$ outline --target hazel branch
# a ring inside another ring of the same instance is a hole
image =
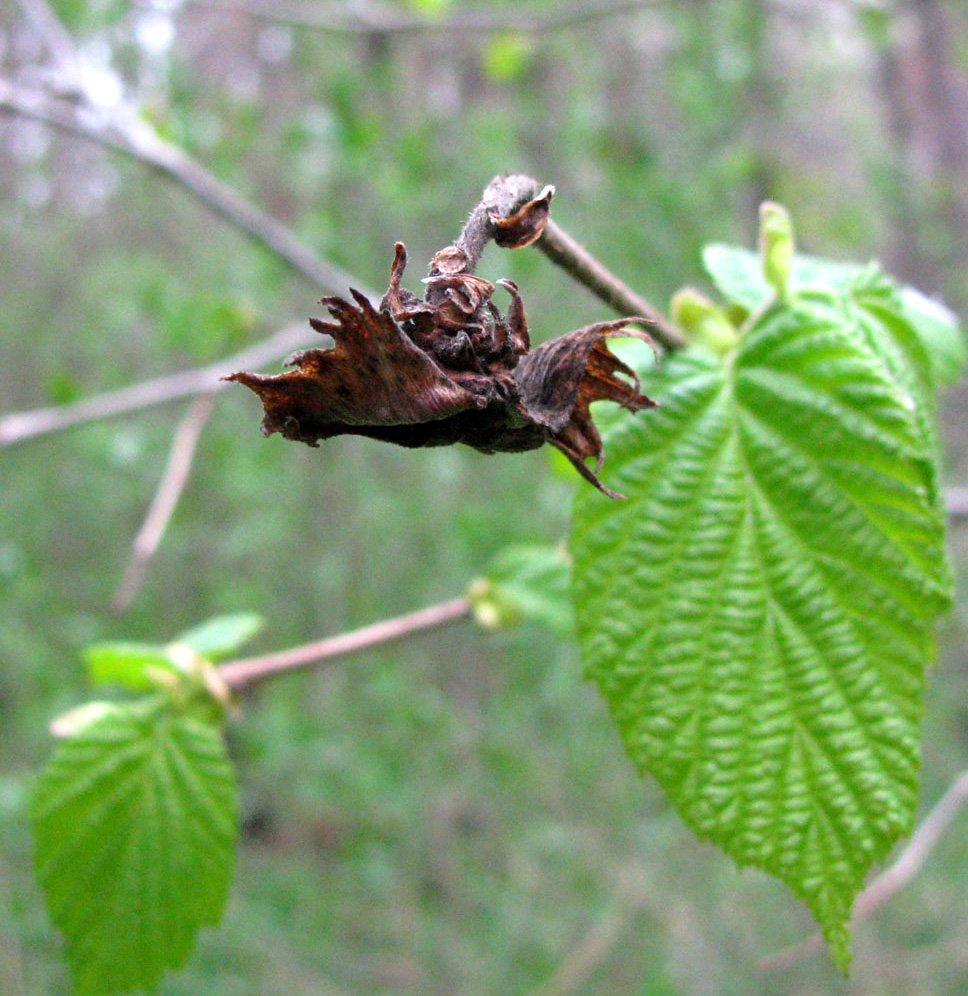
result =
[[[247,688],[267,678],[318,665],[328,660],[394,641],[469,618],[472,613],[472,604],[467,597],[459,597],[404,615],[384,620],[356,630],[271,654],[223,663],[217,669],[218,677],[231,689]]]
[[[473,272],[487,243],[492,240],[507,248],[519,248],[534,245],[578,282],[620,315],[640,315],[649,319],[647,330],[669,350],[685,346],[685,339],[676,327],[662,316],[660,311],[622,281],[573,238],[548,217],[549,205],[555,189],[551,186],[541,187],[535,179],[522,173],[497,176],[490,182],[454,244],[438,253],[431,270],[431,277],[440,274],[442,265],[461,266],[461,272]]]
[[[652,335],[670,350],[682,348],[686,343],[682,333],[663,316],[660,311],[631,289],[558,225],[549,220],[536,246],[546,257],[562,268],[603,302],[620,314],[636,314],[650,318],[648,329]]]

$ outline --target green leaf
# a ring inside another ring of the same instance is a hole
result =
[[[900,292],[902,315],[917,330],[926,347],[931,364],[932,378],[938,387],[948,386],[958,379],[968,360],[968,348],[964,334],[954,313],[944,305],[911,287],[903,287]]]
[[[608,437],[610,482],[630,499],[611,503],[587,492],[577,495],[573,540],[576,622],[588,672],[598,682],[636,764],[652,772],[690,825],[741,863],[763,868],[786,883],[814,912],[841,968],[849,963],[847,926],[852,902],[870,869],[912,825],[918,790],[920,700],[925,669],[934,658],[934,625],[950,601],[950,584],[943,546],[944,521],[935,498],[935,454],[912,402],[856,312],[829,299],[773,306],[752,323],[736,353],[723,363],[710,354],[678,356],[646,388],[662,405],[646,416],[619,422]]]
[[[526,36],[513,31],[497,35],[485,43],[481,51],[481,58],[486,74],[490,79],[500,83],[506,83],[519,79],[527,69],[531,61],[534,50],[534,43]]]
[[[504,547],[489,563],[484,577],[471,585],[470,593],[478,621],[490,628],[515,624],[523,620],[533,621],[561,635],[572,635],[573,623],[569,592],[571,562],[567,551],[561,546],[520,544]]]
[[[720,294],[729,301],[739,304],[750,313],[765,305],[773,295],[773,289],[763,273],[763,263],[760,255],[746,248],[717,243],[705,245],[702,252],[703,265]],[[846,291],[852,281],[863,268],[856,264],[847,264],[796,253],[794,257],[791,275],[795,290],[810,286],[819,286],[834,290]]]
[[[876,265],[863,266],[821,259],[813,256],[797,254],[794,258],[791,282],[793,290],[802,292],[809,288],[849,295],[862,291],[872,272],[891,285],[894,301],[891,306],[916,334],[923,344],[932,383],[937,390],[951,384],[958,378],[968,359],[968,347],[956,316],[942,304],[909,287],[897,288]],[[772,289],[763,275],[761,261],[757,254],[744,248],[714,243],[703,247],[703,264],[717,289],[728,301],[739,305],[749,314],[765,306],[772,296]]]
[[[199,927],[218,922],[230,886],[238,810],[236,783],[220,731],[187,715],[171,715],[153,698],[117,708],[58,745],[35,787],[32,802],[36,868],[54,924],[65,934],[78,996],[109,996],[153,987],[166,970],[181,967],[190,956]]]
[[[84,655],[90,682],[95,685],[116,685],[135,691],[155,689],[156,684],[151,677],[151,670],[173,671],[172,661],[163,647],[137,642],[116,641],[95,644],[87,648]]]
[[[218,660],[231,654],[251,639],[263,628],[265,621],[260,615],[253,613],[239,613],[215,617],[179,635],[173,642],[187,645],[200,656],[208,660]]]
[[[722,355],[734,348],[738,338],[737,330],[724,312],[698,291],[687,286],[676,293],[670,303],[670,316],[674,324],[680,328],[689,343],[702,345],[716,353]]]
[[[747,249],[713,242],[703,247],[702,254],[703,265],[718,291],[727,301],[741,305],[748,312],[753,312],[771,296],[772,290],[764,275],[758,254]]]
[[[115,702],[93,700],[72,708],[60,714],[51,721],[49,729],[52,735],[59,738],[76,736],[90,726],[108,716],[123,713],[125,706]]]

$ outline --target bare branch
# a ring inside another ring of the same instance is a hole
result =
[[[320,664],[328,660],[406,637],[468,618],[472,613],[472,605],[467,597],[459,597],[409,614],[385,620],[359,629],[265,656],[226,662],[217,668],[219,678],[231,689],[244,688],[270,677]]]
[[[871,914],[913,880],[922,867],[956,815],[968,800],[968,768],[955,778],[941,798],[920,823],[906,846],[892,865],[873,880],[855,901],[852,912],[852,923],[857,923]],[[784,970],[823,950],[824,944],[821,933],[817,933],[796,944],[773,953],[759,961],[759,968],[764,971]]]
[[[611,902],[573,948],[568,955],[548,979],[530,992],[528,996],[568,996],[573,993],[583,991],[595,971],[608,956],[630,925],[631,918],[645,903],[648,894],[643,882],[629,882],[628,877],[630,873],[636,878],[634,869],[623,871]]]
[[[43,41],[55,63],[66,73],[76,78],[80,76],[80,70],[75,43],[46,0],[18,0],[27,18]]]
[[[671,4],[675,0],[610,0],[600,3],[576,2],[554,5],[553,9],[541,12],[506,7],[498,11],[463,8],[443,17],[433,18],[410,14],[392,5],[375,1],[348,3],[301,3],[296,0],[277,0],[271,3],[254,0],[186,0],[181,6],[217,10],[223,12],[240,13],[263,20],[295,26],[301,26],[338,34],[360,34],[407,35],[441,33],[486,34],[513,31],[529,34],[543,34],[579,27],[589,23]]]
[[[249,236],[254,242],[269,250],[320,288],[333,293],[342,293],[353,283],[369,297],[379,297],[373,292],[360,287],[351,275],[319,257],[284,225],[239,195],[178,147],[164,139],[131,108],[108,112],[103,109],[52,98],[41,92],[26,89],[0,78],[0,109],[35,119],[128,155],[177,182],[211,210]]]
[[[651,319],[647,330],[669,349],[680,349],[686,344],[681,332],[664,318],[656,308],[631,289],[555,223],[549,220],[541,237],[535,244],[545,255],[618,313],[642,315]]]
[[[122,611],[130,605],[141,585],[148,562],[158,547],[187,482],[199,438],[214,406],[214,395],[208,394],[196,399],[177,428],[173,438],[167,463],[145,519],[133,542],[131,554],[122,579],[112,603],[116,611]]]
[[[239,369],[248,367],[257,368],[290,352],[316,337],[309,328],[300,324],[288,326],[258,344],[209,366],[189,370],[141,382],[65,405],[39,408],[0,417],[0,447],[20,442],[30,438],[104,418],[112,417],[186,397],[217,392],[228,386],[221,378]]]

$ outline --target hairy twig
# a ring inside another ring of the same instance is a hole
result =
[[[512,31],[528,34],[545,34],[584,26],[590,23],[671,4],[675,0],[609,0],[600,3],[576,2],[557,4],[543,11],[506,7],[498,10],[463,8],[438,18],[410,14],[401,8],[374,1],[347,3],[304,3],[282,0],[270,3],[257,0],[185,0],[182,6],[241,13],[263,20],[339,34],[419,35],[437,33],[460,34],[490,34]]]
[[[669,349],[683,348],[685,339],[677,328],[666,320],[656,308],[631,289],[554,222],[550,220],[536,246],[551,260],[564,269],[577,281],[586,287],[601,300],[620,314],[636,314],[651,318],[648,331]]]
[[[472,612],[472,604],[467,597],[458,597],[409,614],[384,620],[362,628],[268,655],[223,663],[217,668],[218,676],[231,689],[245,688],[270,677],[317,665],[328,660],[406,637],[468,618]]]
[[[173,438],[167,463],[144,521],[133,542],[130,557],[112,603],[115,610],[122,611],[130,605],[141,585],[148,562],[158,547],[187,482],[199,438],[214,406],[214,395],[208,394],[196,399],[177,428]]]
[[[893,864],[873,880],[864,891],[859,894],[852,909],[852,920],[854,924],[867,917],[909,883],[921,869],[953,819],[968,801],[968,770],[964,770],[954,779],[940,799],[919,824],[909,841]],[[796,944],[773,953],[759,961],[759,967],[765,971],[783,970],[823,950],[824,944],[821,933],[816,933]]]

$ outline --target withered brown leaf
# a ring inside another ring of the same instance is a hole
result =
[[[634,316],[584,327],[531,349],[525,310],[516,285],[508,280],[497,281],[512,298],[506,317],[491,300],[496,286],[470,272],[477,260],[459,242],[434,256],[424,300],[401,286],[407,258],[403,243],[397,243],[388,289],[377,309],[360,293],[351,289],[353,303],[335,295],[321,299],[334,321],[309,320],[313,328],[334,338],[332,349],[308,349],[289,357],[290,371],[274,376],[242,372],[227,377],[252,389],[264,403],[262,430],[316,446],[319,440],[343,434],[357,434],[412,448],[463,443],[485,453],[527,451],[548,442],[559,449],[585,478],[610,497],[623,497],[605,486],[597,476],[603,460],[602,441],[589,413],[592,402],[609,399],[634,412],[656,404],[640,392],[637,375],[607,349],[609,336],[633,336],[653,344],[649,334],[626,325],[646,320]],[[491,238],[499,230],[505,245],[525,246],[539,237],[548,217],[548,203],[554,188],[546,187],[540,195],[500,218],[488,210],[485,221]],[[595,471],[585,462],[595,457]]]

